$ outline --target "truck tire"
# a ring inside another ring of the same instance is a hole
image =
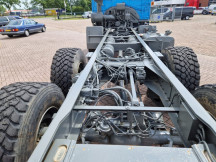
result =
[[[64,99],[64,96],[60,88],[58,88],[55,84],[47,83],[27,83],[17,83],[11,84],[0,89],[0,153],[0,162],[11,162],[15,161],[18,162],[22,162],[27,161],[37,144],[40,139],[39,132],[50,124],[54,113],[56,113],[60,107]]]
[[[179,80],[188,90],[192,92],[196,88],[199,86],[200,80],[200,68],[196,54],[195,54],[191,48],[185,47],[181,46],[183,47],[169,47],[165,49],[162,50],[162,54],[164,55],[164,62],[167,66]]]
[[[208,85],[203,85],[199,87],[195,90],[193,94],[194,96],[205,109],[216,119],[216,84],[206,84]]]
[[[196,54],[195,54],[191,48],[185,47],[169,47],[163,50],[162,51],[162,55],[163,53],[164,57],[163,61],[174,74],[187,89],[191,92],[195,90],[199,85],[200,81],[200,74],[199,65]],[[155,103],[160,102],[160,97],[151,90],[149,88],[147,91],[147,97],[152,99]]]
[[[66,96],[69,90],[72,85],[72,78],[77,74],[81,72],[84,68],[86,64],[86,61],[85,56],[81,49],[77,48],[64,48],[57,50],[55,55],[54,55],[51,67],[51,76],[50,78],[52,83],[54,83],[59,86],[62,90],[65,96]]]

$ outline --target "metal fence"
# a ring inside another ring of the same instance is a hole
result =
[[[150,21],[153,22],[169,21],[180,20],[185,19],[185,15],[183,13],[184,8],[182,7],[178,7],[174,6],[170,7],[160,6],[156,6],[151,8]]]
[[[156,22],[169,21],[180,20],[185,19],[183,12],[184,7],[173,6],[169,7],[161,6],[154,6],[156,7],[151,7],[150,20],[150,22]],[[55,19],[69,19],[78,18],[82,18],[82,16],[84,12],[72,12],[74,13],[68,12],[62,12],[61,14],[57,13],[51,16],[52,15],[47,15],[44,13],[39,13],[35,14],[31,13],[23,13],[16,15],[19,16],[27,18],[42,17],[52,17]],[[7,16],[10,14],[1,13],[0,12],[1,16]]]

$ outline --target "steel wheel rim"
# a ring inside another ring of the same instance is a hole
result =
[[[44,120],[47,114],[50,114],[48,113],[52,110],[55,110],[57,113],[58,109],[54,106],[50,107],[43,113],[43,114],[41,118],[37,127],[36,134],[35,143],[38,144],[43,135],[40,135],[40,134],[43,128],[44,129],[46,127],[43,127],[44,123],[45,125]],[[50,119],[52,122],[53,118],[53,115],[56,113],[52,113],[52,115]],[[47,128],[51,122],[48,124],[47,122]]]
[[[26,29],[25,34],[27,36],[29,36],[29,33]]]

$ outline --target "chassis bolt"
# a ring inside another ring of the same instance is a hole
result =
[[[126,106],[125,109],[129,110],[131,108],[128,106]]]

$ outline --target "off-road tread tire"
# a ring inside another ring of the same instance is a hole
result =
[[[199,86],[200,82],[200,67],[198,61],[197,56],[191,48],[182,46],[180,47],[169,47],[161,51],[164,56],[164,61],[167,66],[187,89],[192,92],[192,91]]]
[[[25,149],[25,147],[20,145],[23,141],[25,137],[22,137],[21,132],[23,133],[23,129],[27,129],[29,126],[23,124],[25,118],[30,118],[26,115],[29,108],[38,96],[37,95],[47,88],[57,89],[62,95],[64,97],[59,87],[54,84],[50,83],[43,83],[28,82],[24,83],[14,83],[4,87],[0,88],[0,162],[26,161],[29,157],[28,153],[20,153],[20,148]],[[23,156],[16,159],[17,154],[21,154]],[[34,145],[31,143],[27,143],[27,145]],[[27,152],[30,150],[24,150]],[[24,155],[24,160],[23,158]]]
[[[58,50],[57,50],[55,55],[54,55],[51,67],[51,76],[50,78],[52,83],[54,83],[59,86],[62,90],[65,96],[66,96],[69,90],[69,89],[72,85],[72,76],[74,76],[75,75],[73,71],[73,64],[74,64],[76,60],[74,60],[74,59],[81,49],[77,48],[63,48]],[[81,59],[83,65],[85,66],[86,64],[86,62],[84,54],[82,54]]]
[[[202,106],[216,118],[216,84],[205,84],[207,85],[203,85],[197,88],[196,89],[193,94],[195,98],[199,101]]]

